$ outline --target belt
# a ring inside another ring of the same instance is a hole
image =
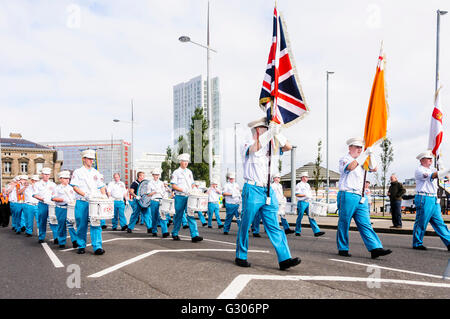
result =
[[[112,197],[114,201],[121,201],[124,199],[122,198],[118,198]]]
[[[352,194],[360,195],[361,197],[361,192],[357,191],[345,190],[341,190],[341,191],[349,193],[354,193]]]
[[[422,192],[418,192],[417,195],[419,195],[431,197],[435,197],[438,195],[435,193],[430,193]]]
[[[161,202],[162,198],[154,198],[156,199],[151,199],[151,201]]]
[[[254,181],[246,180],[246,183],[252,185],[260,187],[267,187],[267,183],[259,183]]]
[[[34,203],[26,202],[27,205],[37,206],[38,204],[39,203]]]
[[[66,205],[56,205],[56,207],[63,209],[67,209],[68,205],[67,207],[67,203]]]

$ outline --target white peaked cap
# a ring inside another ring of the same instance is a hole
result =
[[[356,137],[348,139],[346,143],[347,143],[348,146],[354,145],[352,146],[358,146],[363,147],[364,145],[364,141],[363,139],[358,137]]]
[[[58,175],[59,178],[70,178],[70,171],[64,170],[66,171],[61,171]]]
[[[32,178],[32,180],[37,181],[39,181],[40,180],[39,175],[33,175]]]
[[[421,160],[423,158],[431,158],[431,160],[434,156],[431,151],[432,150],[428,150],[426,151],[421,153],[417,155],[416,159]]]
[[[29,179],[27,175],[20,175],[19,178],[21,180],[28,180]]]
[[[51,174],[51,169],[47,167],[46,167],[42,169],[41,173],[44,174]]]
[[[178,161],[185,161],[189,162],[190,160],[190,155],[187,153],[182,153],[184,154],[180,154],[178,157]]]
[[[309,177],[308,172],[304,171],[306,172],[302,172],[300,175],[300,179],[302,177]]]
[[[156,175],[160,175],[161,173],[161,169],[159,168],[154,168],[151,173],[151,174]]]
[[[229,172],[228,174],[227,172],[227,177],[230,178],[235,178],[235,173],[233,172]]]
[[[282,175],[278,172],[273,174],[273,178],[280,178],[281,176]]]
[[[83,151],[82,154],[82,158],[86,158],[84,157],[91,159],[95,159],[95,150],[88,149],[88,150]]]
[[[251,128],[260,127],[258,126],[263,126],[268,127],[267,121],[267,117],[264,117],[259,119],[248,123],[248,127]]]

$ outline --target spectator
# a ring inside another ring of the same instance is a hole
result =
[[[390,178],[391,183],[388,191],[388,195],[390,199],[391,212],[393,225],[389,228],[402,228],[402,224],[401,207],[402,196],[406,193],[406,191],[402,184],[398,182],[398,180],[395,174],[392,174]]]

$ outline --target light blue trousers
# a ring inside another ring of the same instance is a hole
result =
[[[40,202],[38,204],[38,208],[39,214],[38,212],[39,230],[39,240],[45,240],[47,227],[48,219],[48,205],[44,203]],[[58,226],[57,225],[49,224],[53,235],[53,238],[56,239],[58,238],[57,228]]]
[[[205,225],[207,223],[202,211],[196,211],[195,214],[196,212],[198,216],[200,221],[203,224],[201,225]]]
[[[413,247],[415,247],[423,245],[423,238],[425,234],[428,223],[430,223],[437,234],[441,239],[446,246],[450,245],[450,233],[446,225],[443,220],[441,213],[441,208],[439,203],[436,203],[436,197],[425,196],[421,195],[416,195],[414,199],[414,203],[416,207],[416,217],[413,229]]]
[[[239,208],[239,204],[231,204],[225,203],[226,211],[226,217],[225,219],[223,231],[225,232],[229,232],[233,218],[234,217],[236,217],[236,219],[238,227],[239,227],[240,223]]]
[[[197,225],[195,218],[191,216],[187,216],[187,205],[188,197],[184,196],[176,195],[174,200],[175,206],[174,225],[173,224],[172,236],[177,236],[181,226],[183,216],[186,216],[188,225],[190,230],[191,238],[193,238],[199,235]]]
[[[152,233],[157,233],[157,225],[159,224],[161,227],[161,231],[163,234],[168,232],[167,225],[167,220],[162,220],[160,217],[160,210],[159,212],[160,207],[160,203],[161,202],[152,200],[150,204],[151,215],[152,219],[152,225],[153,225],[152,229]]]
[[[150,213],[151,215],[149,207],[145,208],[141,207],[136,200],[130,201],[130,203],[133,210],[133,212],[130,217],[130,219],[128,227],[130,230],[133,230],[140,214],[141,214],[141,217],[147,228],[148,229],[152,229],[152,223]]]
[[[17,231],[18,229],[19,231],[22,226],[20,224],[20,219],[18,223],[18,219],[17,216],[19,215],[19,211],[23,209],[20,203],[12,202],[10,202],[11,218],[12,223],[12,227]]]
[[[289,223],[287,222],[286,218],[282,217],[280,217],[281,223],[284,230],[290,229]]]
[[[25,217],[25,226],[26,228],[25,233],[31,235],[33,234],[34,222],[35,217],[38,224],[38,217],[37,219],[38,213],[38,205],[36,204],[37,205],[24,204],[23,210],[23,214]]]
[[[283,230],[279,226],[277,217],[278,209],[278,202],[272,189],[270,189],[270,195],[271,201],[270,205],[266,205],[267,192],[267,188],[251,185],[245,182],[242,193],[242,209],[241,220],[238,231],[236,246],[236,258],[247,260],[248,244],[248,232],[251,224],[258,212],[260,213],[267,234],[277,254],[278,262],[280,262],[291,258],[290,249],[289,249],[286,236]]]
[[[80,248],[86,248],[87,235],[87,231],[89,218],[89,204],[87,201],[77,200],[75,206],[75,217],[77,229],[77,233],[76,234],[77,238],[77,242]],[[90,226],[90,234],[92,246],[94,251],[98,249],[102,248],[102,230],[101,226],[92,226],[92,223]]]
[[[301,233],[301,222],[304,214],[306,213],[308,217],[310,225],[314,234],[320,232],[320,228],[315,220],[316,219],[310,218],[309,211],[309,202],[303,201],[299,201],[297,202],[297,206],[298,216],[296,222],[296,227],[295,232],[297,233]]]
[[[125,215],[125,204],[123,200],[115,200],[114,203],[114,216],[112,220],[112,228],[115,229],[118,227],[118,223],[120,222],[120,226],[123,227],[127,225],[127,223]]]
[[[360,204],[361,195],[348,192],[340,191],[338,196],[339,202],[339,215],[337,235],[337,246],[338,250],[345,251],[349,251],[349,241],[348,236],[351,219],[353,218],[363,241],[367,249],[370,251],[377,248],[383,248],[382,244],[372,227],[370,220],[370,216],[367,203]]]
[[[208,205],[208,226],[211,227],[212,227],[212,221],[213,215],[215,216],[217,223],[219,226],[222,225],[222,222],[219,214],[220,208],[218,203],[209,202]]]
[[[67,230],[68,228],[70,237],[72,243],[76,241],[77,241],[78,244],[77,237],[77,233],[75,229],[73,224],[67,221],[67,207],[57,207],[59,206],[55,207],[55,214],[57,218],[58,222],[57,228],[58,236],[58,241],[59,245],[66,245]]]

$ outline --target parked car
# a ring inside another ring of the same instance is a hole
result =
[[[337,200],[335,199],[329,198],[328,203],[327,213],[337,213]],[[326,198],[321,198],[323,199],[318,199],[317,201],[322,203],[326,203]]]

